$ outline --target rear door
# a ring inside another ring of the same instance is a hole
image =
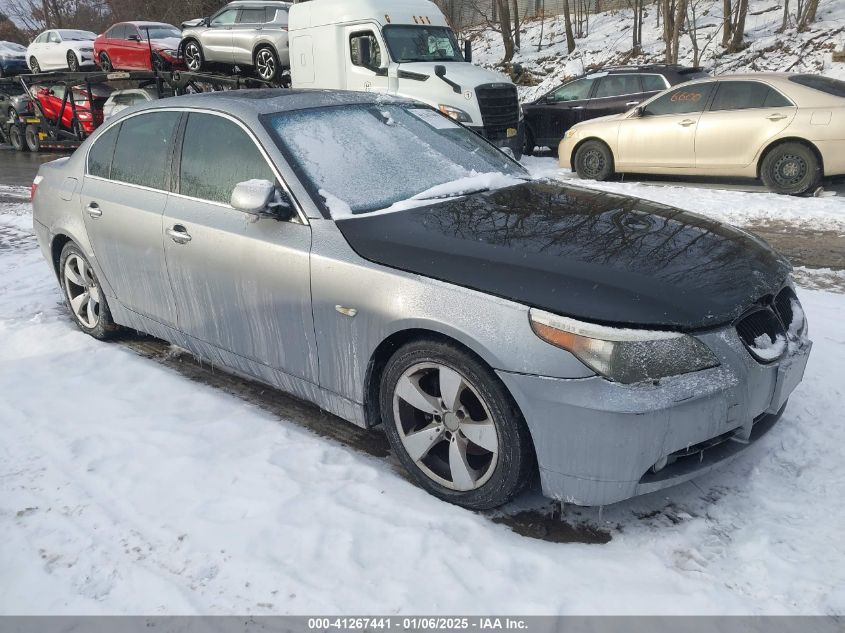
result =
[[[526,116],[537,145],[557,146],[567,130],[579,121],[585,120],[586,114],[585,109],[589,103],[589,99],[594,88],[596,81],[601,75],[595,75],[581,78],[563,85],[545,96],[527,109]]]
[[[168,196],[171,155],[181,113],[172,111],[154,111],[130,116],[113,126],[95,140],[89,151],[81,196],[85,226],[97,260],[118,301],[129,310],[171,327],[176,327],[176,309],[165,265],[162,237],[162,218]]]
[[[719,80],[710,108],[701,116],[696,133],[696,167],[703,169],[722,170],[748,166],[754,161],[760,149],[766,145],[767,141],[781,132],[791,123],[798,109],[790,100],[775,89],[760,81],[744,81]]]
[[[630,116],[620,122],[618,142],[619,155],[616,161],[629,170],[657,168],[684,171],[695,170],[695,134],[700,117],[712,93],[714,81],[689,85],[684,85],[662,95],[644,106],[642,116]]]
[[[586,107],[587,113],[587,118],[594,118],[624,112],[641,102],[643,98],[643,91],[639,75],[634,73],[628,74],[609,74],[600,79],[591,99]]]
[[[239,8],[227,8],[212,17],[208,28],[201,32],[200,36],[205,59],[209,61],[227,63],[234,63],[233,48],[233,37],[232,30],[238,18]]]
[[[241,124],[223,115],[191,112],[185,125],[176,185],[167,204],[164,226],[165,253],[178,311],[180,329],[194,340],[196,346],[211,345],[264,366],[317,383],[317,356],[311,308],[309,257],[311,244],[311,227],[295,218],[289,221],[247,215],[228,204],[235,184],[254,178],[279,182],[278,176],[254,137]]]
[[[66,68],[67,64],[65,56],[65,50],[62,44],[62,39],[57,31],[49,31],[46,44],[43,45],[43,52],[39,53],[39,60],[42,70],[53,70],[61,68]]]
[[[242,7],[236,23],[232,28],[232,52],[235,64],[253,65],[252,53],[257,38],[261,35],[266,17],[266,9],[261,5]]]

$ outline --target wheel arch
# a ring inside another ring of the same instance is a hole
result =
[[[280,64],[281,64],[281,57],[278,48],[275,43],[267,39],[261,39],[254,43],[251,55],[253,66],[256,64],[256,56],[259,50],[266,47],[270,48],[273,52]]]
[[[486,358],[484,353],[456,337],[440,331],[421,326],[415,326],[395,331],[382,340],[371,354],[367,365],[364,383],[364,407],[367,426],[372,427],[380,422],[379,402],[381,378],[388,361],[399,348],[409,343],[419,341],[428,341],[448,344],[470,355],[491,372],[495,379],[500,382],[516,408],[522,416],[521,409],[507,387],[496,375],[494,365]]]
[[[59,279],[59,268],[62,250],[63,250],[67,243],[71,243],[78,244],[71,237],[64,233],[57,233],[52,238],[50,245],[51,263],[55,274]]]
[[[810,141],[801,137],[789,136],[777,138],[771,141],[760,151],[756,166],[756,174],[757,178],[761,177],[762,164],[768,154],[780,145],[791,142],[800,144],[812,151],[819,163],[821,173],[823,176],[825,172],[823,156],[817,147]]]

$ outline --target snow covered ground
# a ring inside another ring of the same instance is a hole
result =
[[[779,425],[731,467],[682,486],[606,508],[600,521],[596,510],[569,508],[563,519],[608,531],[607,544],[552,543],[518,535],[486,514],[477,514],[437,501],[407,481],[389,460],[372,457],[311,433],[290,421],[135,354],[120,343],[102,344],[78,332],[67,315],[55,280],[36,248],[27,201],[0,204],[0,614],[201,613],[466,613],[477,614],[698,613],[845,614],[845,466],[841,448],[845,443],[845,335],[842,324],[845,296],[801,289],[815,347],[805,376]],[[749,214],[781,204],[785,211],[836,224],[836,199],[813,200],[669,188],[650,188],[648,196],[735,221]],[[506,511],[543,507],[544,502],[530,492]],[[636,184],[610,183],[601,187],[641,192]],[[4,188],[3,198],[25,197],[25,188]],[[555,171],[540,160],[531,168]]]
[[[817,19],[806,32],[798,33],[793,19],[785,32],[778,33],[782,20],[782,3],[771,0],[750,0],[745,32],[746,49],[735,54],[724,54],[720,46],[722,6],[721,0],[697,0],[689,4],[695,5],[699,32],[699,46],[704,49],[707,38],[716,32],[714,40],[704,51],[700,64],[713,74],[752,71],[782,71],[819,73],[842,79],[845,75],[845,62],[832,62],[832,51],[845,49],[845,3],[841,0],[820,0]],[[521,32],[521,48],[512,61],[521,63],[535,79],[537,85],[520,88],[522,101],[531,100],[547,92],[567,78],[579,75],[597,66],[630,64],[663,63],[662,24],[658,29],[656,21],[656,4],[646,4],[643,25],[643,55],[630,59],[632,10],[606,12],[589,16],[589,32],[585,37],[576,39],[577,49],[571,54],[567,54],[563,16],[546,18],[544,25],[535,19],[524,22]],[[503,55],[502,35],[488,28],[478,33],[473,45],[475,62],[491,68],[501,62]],[[689,35],[683,34],[680,41],[679,63],[693,65],[693,51]],[[794,16],[795,2],[790,7]]]

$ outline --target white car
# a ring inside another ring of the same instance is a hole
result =
[[[155,89],[141,88],[114,91],[103,105],[103,112],[104,120],[108,119],[134,104],[143,103],[159,99]]]
[[[89,31],[68,29],[53,29],[44,32],[37,36],[27,49],[27,64],[33,73],[52,70],[67,70],[77,73],[82,67],[95,67],[93,43],[96,37],[95,33]]]

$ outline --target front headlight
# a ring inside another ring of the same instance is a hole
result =
[[[177,57],[178,55],[178,51],[171,49],[162,49],[160,52],[168,56],[173,57]]]
[[[639,329],[617,328],[588,323],[531,308],[529,314],[532,330],[544,341],[568,351],[597,373],[612,381],[627,384],[687,373],[718,366],[718,360],[706,345],[694,337],[681,333]]]
[[[460,109],[443,104],[439,104],[438,108],[442,113],[459,122],[464,123],[468,123],[472,122],[471,116],[466,112]]]

